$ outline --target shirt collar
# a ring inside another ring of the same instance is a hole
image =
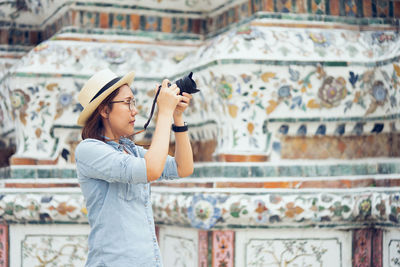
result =
[[[129,145],[127,144],[131,145],[134,144],[131,140],[125,137],[121,137],[118,141],[118,142],[117,144],[116,140],[112,140],[109,138],[105,136],[101,136],[105,139],[106,143],[107,143],[114,146],[125,145]]]

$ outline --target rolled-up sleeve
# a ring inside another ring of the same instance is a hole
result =
[[[87,178],[94,178],[104,180],[108,182],[115,182],[136,184],[139,183],[147,183],[146,163],[144,158],[134,156],[117,151],[107,144],[98,140],[92,139],[85,139],[76,147],[75,156],[76,162],[79,174]]]
[[[170,180],[180,178],[177,171],[177,165],[174,157],[172,157],[168,155],[166,161],[163,171],[161,175],[157,180]],[[138,150],[141,157],[144,157],[145,153],[147,152],[147,150],[143,148],[138,146]]]

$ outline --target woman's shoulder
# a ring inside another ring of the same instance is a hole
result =
[[[87,138],[83,140],[79,143],[89,143],[93,142],[98,143],[102,143],[106,144],[105,143],[104,141],[92,138]]]
[[[75,154],[78,155],[85,152],[86,151],[92,151],[92,150],[97,148],[98,147],[102,147],[106,146],[106,143],[100,140],[89,138],[82,140],[77,146],[75,150]]]
[[[103,144],[105,145],[106,143],[100,140],[91,138],[87,138],[83,140],[78,144],[78,147],[83,147],[97,145],[103,145]]]

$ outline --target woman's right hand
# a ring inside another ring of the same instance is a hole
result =
[[[169,87],[168,88],[168,84],[171,82],[167,79],[164,79],[162,83],[162,84],[159,95],[157,100],[157,104],[159,109],[159,113],[164,113],[168,115],[172,115],[178,103],[182,100],[182,96],[180,94],[179,96],[180,90],[175,83]],[[159,85],[157,85],[156,89],[156,93],[157,92]]]
[[[149,182],[156,180],[161,176],[164,169],[169,149],[170,136],[174,110],[183,97],[179,93],[179,89],[175,84],[168,87],[169,81],[164,79],[157,99],[158,111],[157,121],[150,146],[144,157],[146,162],[146,166],[147,178]],[[159,85],[156,86],[156,93],[158,90]]]

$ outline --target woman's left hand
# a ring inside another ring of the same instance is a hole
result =
[[[183,113],[189,105],[192,98],[192,95],[185,92],[183,92],[182,95],[182,101],[179,102],[176,107],[173,114],[174,118],[176,118],[181,117]]]

